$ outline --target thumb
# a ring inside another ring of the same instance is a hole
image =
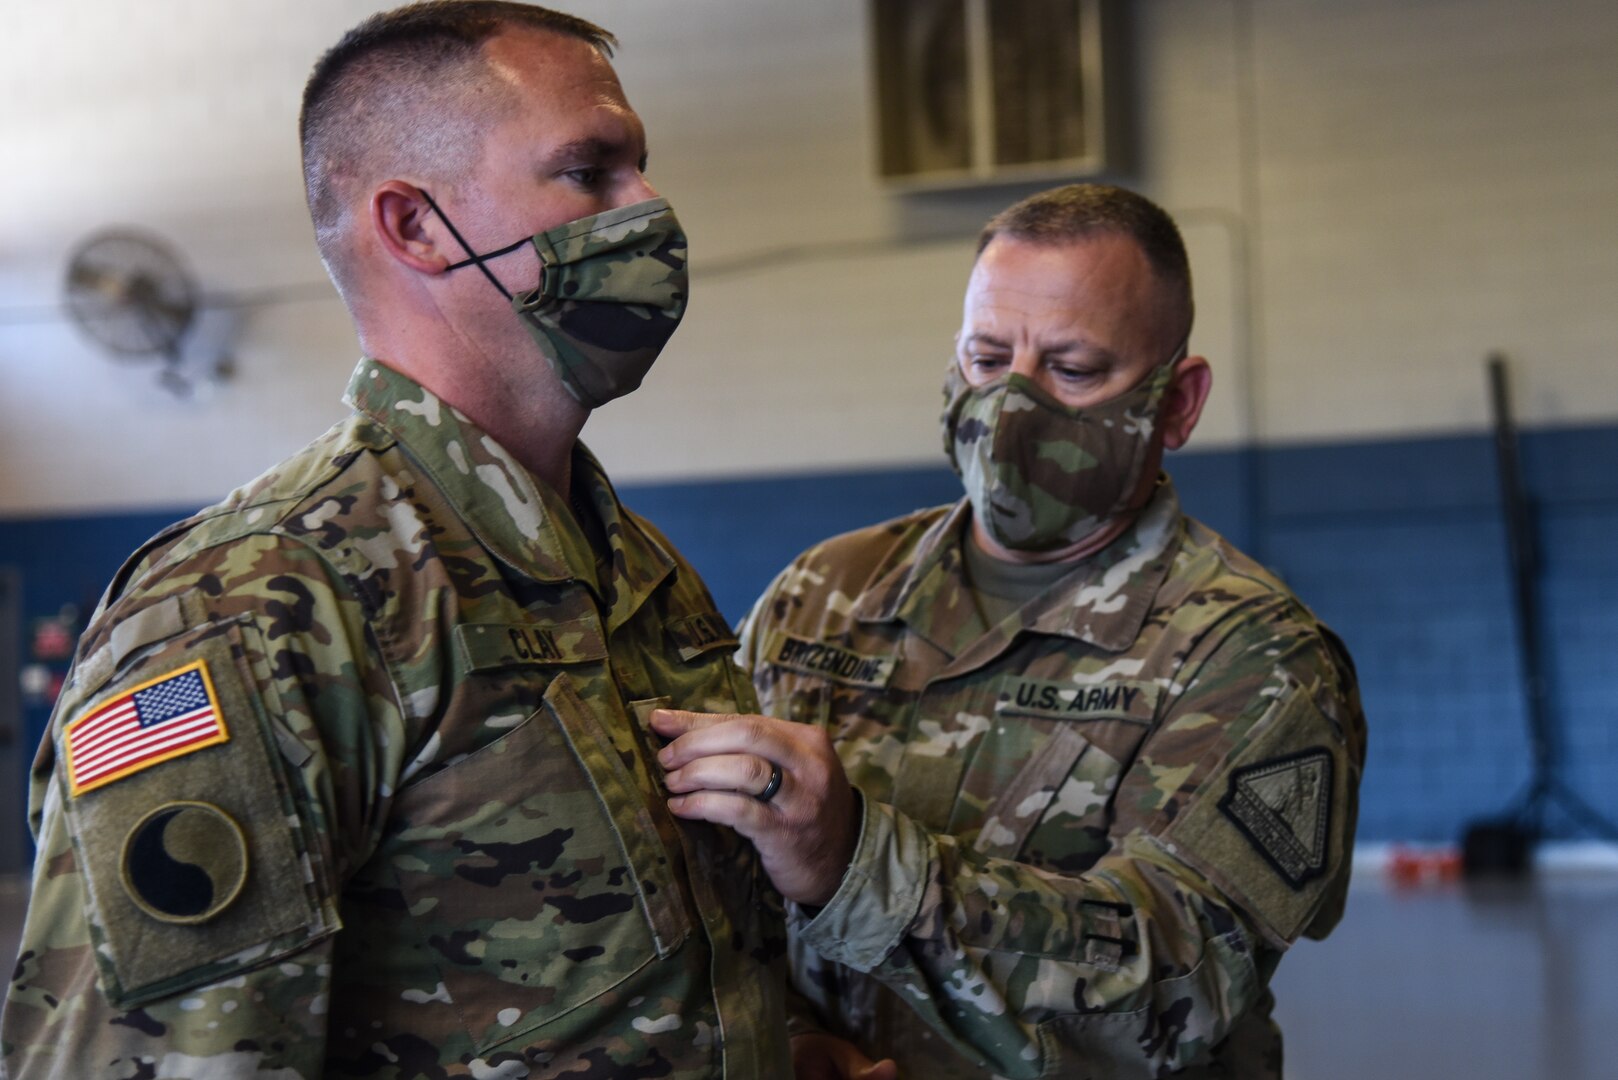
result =
[[[854,1074],[856,1080],[898,1080],[899,1073],[896,1063],[891,1059],[885,1059],[869,1064]]]

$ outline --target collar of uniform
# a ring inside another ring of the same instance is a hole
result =
[[[518,572],[537,581],[595,580],[594,561],[586,542],[563,509],[557,496],[540,483],[501,446],[466,417],[408,377],[371,358],[363,358],[353,372],[344,401],[371,418],[392,434],[444,494],[457,514],[488,549]]]
[[[1173,542],[1181,530],[1182,516],[1176,492],[1165,473],[1149,502],[1131,527],[1101,551],[1081,562],[1051,590],[1050,597],[1021,613],[1022,629],[1077,638],[1108,651],[1119,651],[1133,643],[1173,560]],[[965,604],[968,588],[959,551],[970,516],[969,503],[963,499],[923,535],[912,558],[881,579],[854,608],[854,618],[868,622],[899,620],[953,656],[959,651],[942,624],[953,621],[947,614]]]
[[[625,510],[601,465],[580,441],[576,445],[573,464],[576,485],[581,485],[598,516],[609,547],[605,579],[598,582],[598,594],[607,612],[607,626],[610,631],[626,621],[670,574],[676,572],[677,563],[672,553],[654,536],[646,531],[636,517]],[[568,516],[568,531],[584,545],[582,558],[594,561],[594,556],[582,534]]]
[[[1173,484],[1164,473],[1152,497],[1133,524],[1106,548],[1076,565],[1073,573],[1054,586],[1049,598],[1030,611],[1027,625],[1031,631],[1075,637],[1108,651],[1119,651],[1133,644],[1171,567],[1184,521]]]
[[[852,617],[859,622],[876,623],[898,620],[952,657],[959,646],[947,623],[959,622],[947,617],[966,597],[958,540],[963,534],[970,515],[969,503],[963,499],[926,529],[908,556],[883,575],[853,604]]]

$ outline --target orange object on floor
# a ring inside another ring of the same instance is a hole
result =
[[[1415,849],[1395,847],[1390,854],[1387,869],[1390,880],[1396,885],[1403,887],[1421,887],[1455,882],[1461,878],[1462,858],[1459,850],[1451,847]]]

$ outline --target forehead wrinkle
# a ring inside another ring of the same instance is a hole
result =
[[[1095,347],[1083,329],[1083,310],[1064,293],[1055,291],[1043,297],[1016,290],[978,290],[965,310],[965,326],[969,333],[1007,341],[1009,337],[1026,337],[1036,333],[1089,347]],[[1052,305],[1054,299],[1062,302]]]
[[[1012,337],[1045,355],[1058,355],[1061,344],[1071,342],[1075,352],[1114,367],[1130,364],[1138,345],[1143,354],[1159,352],[1154,345],[1164,319],[1165,289],[1136,243],[1126,236],[1104,233],[1065,243],[1045,244],[998,236],[979,256],[968,285],[962,333],[987,332],[999,338]]]
[[[1121,362],[1119,356],[1111,349],[1082,337],[1062,337],[1058,340],[1043,342],[1033,339],[1026,327],[1019,327],[1017,334],[1006,336],[983,330],[976,330],[962,338],[962,347],[968,349],[978,344],[1011,351],[1017,346],[1012,338],[1029,339],[1042,356],[1070,354],[1082,356],[1107,365],[1116,366]]]

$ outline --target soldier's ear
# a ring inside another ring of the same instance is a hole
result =
[[[1211,368],[1206,359],[1199,355],[1188,355],[1176,364],[1174,375],[1164,396],[1159,422],[1163,433],[1163,445],[1170,450],[1178,450],[1187,443],[1199,419],[1211,390],[1212,380]]]
[[[368,204],[369,224],[379,247],[390,258],[416,272],[435,275],[441,274],[452,261],[449,253],[440,247],[450,239],[446,229],[433,219],[432,207],[420,188],[400,180],[387,180],[374,189]]]

